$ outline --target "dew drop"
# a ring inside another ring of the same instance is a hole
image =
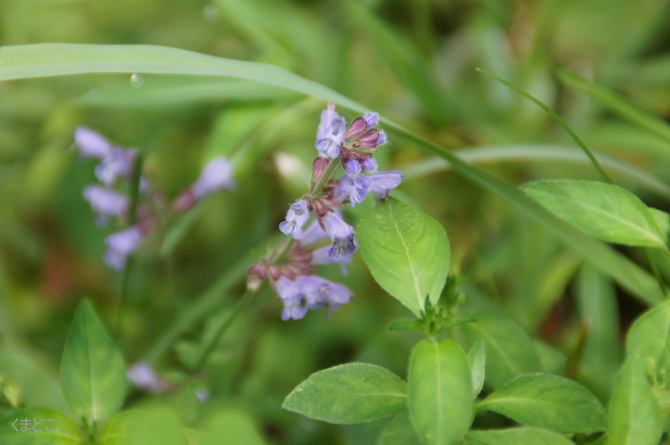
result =
[[[144,81],[144,79],[142,75],[137,73],[130,76],[130,85],[133,87],[138,88],[136,87],[141,87]]]
[[[209,4],[204,7],[202,13],[204,20],[209,23],[214,23],[218,21],[220,17],[219,12],[219,11],[215,5]]]

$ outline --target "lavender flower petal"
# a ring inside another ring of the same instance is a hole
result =
[[[95,173],[98,179],[105,185],[110,186],[114,184],[117,178],[128,178],[132,172],[132,165],[137,153],[135,149],[126,150],[118,147],[112,147],[109,153],[95,169]]]
[[[328,158],[335,158],[339,156],[340,151],[340,147],[343,143],[345,139],[346,122],[344,117],[335,112],[329,103],[329,108],[322,111],[320,123],[317,132],[316,142],[315,146],[321,155]]]
[[[397,186],[401,183],[403,175],[402,175],[400,170],[393,170],[391,171],[382,171],[368,176],[372,182],[369,192],[379,195],[388,195],[389,191]]]
[[[286,220],[279,224],[279,228],[285,235],[290,235],[295,239],[301,239],[303,232],[302,226],[306,223],[310,216],[308,203],[303,199],[292,205],[289,209],[286,216]]]
[[[78,149],[81,155],[87,157],[92,157],[102,159],[107,158],[114,147],[112,143],[98,133],[86,127],[78,127],[74,133],[75,145]]]
[[[144,236],[138,226],[134,226],[125,230],[111,234],[105,239],[108,249],[104,256],[105,263],[116,270],[120,270],[124,267],[127,258],[139,245]]]
[[[207,164],[203,170],[199,178],[191,188],[196,198],[199,199],[213,192],[223,188],[232,189],[236,185],[232,179],[233,165],[226,157],[220,157],[214,159]]]
[[[128,198],[120,193],[104,187],[95,185],[91,186],[88,186],[84,189],[83,194],[84,198],[90,203],[94,211],[100,216],[104,217],[115,216],[119,216],[127,211],[129,204]]]

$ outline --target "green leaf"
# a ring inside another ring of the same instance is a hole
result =
[[[472,397],[471,378],[467,358],[460,345],[450,340],[445,340],[438,343],[428,340],[423,340],[414,347],[410,360],[408,377],[409,393],[409,408],[410,418],[417,434],[426,445],[459,444],[472,423]]]
[[[519,377],[478,404],[476,409],[495,411],[525,425],[544,428],[563,433],[592,433],[605,430],[607,423],[607,413],[597,398],[584,387],[573,381],[559,376],[547,374],[533,374]]]
[[[495,388],[499,388],[520,375],[544,371],[539,356],[536,350],[534,342],[524,329],[512,320],[492,313],[479,313],[470,315],[478,320],[477,322],[464,324],[462,328],[469,346],[471,347],[479,341],[483,341],[486,347],[486,381]]]
[[[401,319],[403,320],[397,320],[391,323],[389,330],[394,331],[409,331],[423,333],[424,331],[423,327],[420,323],[415,320]]]
[[[163,406],[149,406],[145,408],[121,412],[109,419],[99,435],[96,445],[186,445],[186,440],[179,419],[175,413]]]
[[[330,368],[313,374],[293,390],[286,398],[282,406],[285,409],[302,414],[310,418],[338,424],[353,424],[366,422],[394,414],[406,409],[407,391],[405,382],[387,369],[379,366],[362,363],[351,363]]]
[[[648,311],[636,320],[629,330],[626,341],[626,349],[628,356],[636,356],[640,358],[644,364],[647,370],[653,369],[654,373],[663,375],[670,376],[670,300],[666,300],[665,302]]]
[[[212,436],[217,438],[216,445],[236,445],[240,444],[249,445],[264,445],[266,442],[263,438],[260,432],[259,427],[252,417],[245,412],[235,408],[229,408],[212,413],[203,423],[202,429]]]
[[[107,419],[119,410],[126,394],[127,384],[125,368],[121,353],[99,320],[91,303],[84,299],[78,306],[62,357],[61,370],[61,380],[64,394],[70,408],[76,419],[82,420],[90,427],[100,426]]]
[[[662,432],[662,428],[660,408],[648,381],[643,361],[636,357],[630,357],[625,363],[617,377],[609,408],[609,426],[608,430],[609,440],[608,445],[658,445]]]
[[[386,426],[378,440],[377,445],[401,445],[414,444],[419,442],[410,420],[407,412],[406,411],[396,415],[387,426]]]
[[[37,407],[32,407],[14,411],[11,415],[0,420],[0,443],[4,445],[78,445],[82,443],[82,435],[72,418],[60,411],[51,408]],[[29,421],[24,425],[35,430],[22,431],[21,421],[25,419]]]
[[[486,347],[484,342],[480,340],[473,345],[468,352],[467,357],[471,375],[471,381],[473,392],[473,397],[476,397],[481,391],[483,387],[485,379]]]
[[[446,281],[449,267],[450,255],[449,241],[446,232],[438,221],[392,198],[385,202],[379,203],[364,215],[357,228],[358,239],[361,253],[373,276],[380,286],[412,311],[415,315],[421,316],[427,295],[432,304],[436,305]]]
[[[553,213],[587,233],[604,241],[626,245],[656,247],[666,249],[666,238],[648,207],[632,193],[615,185],[592,181],[562,179],[558,180],[535,181],[522,186],[522,190]]]
[[[574,443],[560,434],[540,428],[524,427],[522,428],[516,428],[500,430],[474,431],[470,431],[465,438],[468,445],[567,445],[574,445]]]

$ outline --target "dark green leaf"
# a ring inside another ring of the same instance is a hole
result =
[[[311,418],[337,424],[353,424],[365,422],[388,416],[406,409],[407,393],[406,383],[397,376],[383,367],[362,363],[351,363],[319,371],[297,386],[286,398],[282,406],[285,409],[296,412]]]
[[[61,366],[61,380],[64,394],[70,408],[76,419],[82,419],[90,426],[100,425],[120,409],[126,393],[127,383],[125,367],[119,350],[99,320],[92,305],[88,300],[84,300],[78,306],[63,354]]]
[[[445,445],[458,444],[466,434],[472,421],[472,392],[470,371],[467,358],[460,345],[450,340],[445,340],[438,343],[428,340],[423,340],[414,347],[410,360],[408,380],[409,390],[409,408],[410,418],[417,434],[423,442],[429,445],[436,444]]]
[[[478,404],[476,409],[495,411],[525,425],[544,428],[563,433],[592,433],[605,430],[607,423],[607,413],[597,398],[584,387],[573,381],[559,376],[547,374],[533,374],[519,377]]]
[[[427,295],[433,305],[437,304],[448,273],[450,257],[449,241],[443,227],[434,219],[391,198],[386,202],[381,202],[367,212],[360,221],[357,230],[361,253],[373,276],[380,286],[412,311],[415,315],[420,316]]]

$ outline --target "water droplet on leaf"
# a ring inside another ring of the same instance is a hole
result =
[[[142,75],[137,73],[130,76],[130,83],[132,87],[139,87],[143,85],[144,79]]]

